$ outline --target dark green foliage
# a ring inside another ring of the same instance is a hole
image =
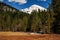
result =
[[[42,31],[44,33],[51,33],[51,29],[53,25],[53,23],[55,20],[54,15],[55,17],[55,14],[53,10],[52,9],[54,8],[49,7],[47,11],[40,11],[38,8],[38,12],[34,10],[34,12],[33,10],[31,14],[29,14],[24,12],[18,11],[13,12],[11,11],[2,11],[1,6],[0,8],[0,31],[8,31],[17,32],[17,31],[19,32],[23,31],[24,32],[28,31],[29,32],[38,32]],[[3,5],[2,4],[2,6],[3,6]]]
[[[52,20],[54,15],[51,14],[54,12],[50,11],[46,11],[48,12],[44,11],[40,12],[39,8],[37,13],[37,11],[34,11],[30,14],[22,12],[17,12],[19,11],[13,12],[1,12],[0,10],[0,31],[14,31],[12,32],[18,31],[22,31],[27,32],[25,31],[32,32],[38,32],[42,31],[44,33],[50,33],[50,30],[52,29],[50,29],[52,25],[50,24],[55,20]]]
[[[54,12],[56,15],[54,17],[56,18],[54,22],[54,26],[52,28],[54,33],[60,34],[60,0],[56,1],[58,0],[52,0],[52,5]]]
[[[53,8],[55,13],[60,13],[60,0],[56,1],[58,0],[52,0],[52,2]]]

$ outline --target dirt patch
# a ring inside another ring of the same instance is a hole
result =
[[[15,33],[12,32],[8,34],[10,35],[8,36],[7,34],[9,33],[5,34],[7,33],[3,34],[5,33],[0,33],[0,40],[60,40],[60,35],[58,34],[43,34],[35,35],[31,35],[27,33],[25,33],[19,32],[21,33],[14,32]],[[22,34],[24,35],[19,35]],[[12,35],[11,36],[11,34],[12,34]],[[14,35],[13,36],[13,34],[14,34]],[[25,34],[26,34],[26,35],[25,36]]]

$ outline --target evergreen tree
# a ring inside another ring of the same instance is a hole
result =
[[[58,0],[52,0],[53,9],[56,15],[55,17],[56,19],[54,23],[53,30],[54,33],[60,33],[60,0],[56,1]]]

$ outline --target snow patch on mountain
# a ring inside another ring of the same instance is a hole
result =
[[[28,8],[23,9],[19,10],[30,14],[32,14],[30,13],[34,10],[38,11],[39,8],[41,11],[45,11],[43,10],[47,11],[47,9],[38,5],[35,4],[31,6]]]

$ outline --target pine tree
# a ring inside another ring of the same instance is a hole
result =
[[[53,29],[54,33],[60,33],[60,0],[56,1],[58,0],[52,0],[53,9],[56,15],[55,17],[56,19],[54,23],[54,28],[53,26],[54,31]]]

